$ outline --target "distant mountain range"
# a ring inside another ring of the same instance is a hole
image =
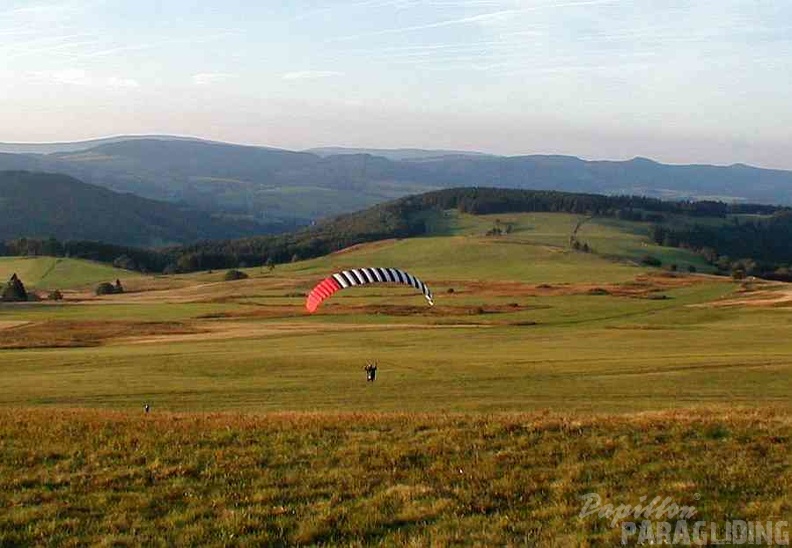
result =
[[[338,147],[323,147],[309,149],[305,151],[323,157],[342,155],[357,155],[362,154],[382,157],[394,161],[412,161],[429,160],[444,157],[491,157],[494,155],[472,151],[434,150],[416,149],[412,148],[400,149],[355,148]]]
[[[92,240],[127,245],[150,246],[192,242],[209,239],[237,238],[274,232],[274,227],[266,227],[253,222],[219,219],[205,212],[193,211],[170,203],[154,201],[129,194],[120,194],[101,187],[86,184],[66,175],[10,171],[0,171],[0,242],[20,237],[37,238],[54,237],[61,240]]]
[[[0,153],[0,168],[64,173],[91,184],[152,199],[168,201],[212,212],[220,212],[261,222],[307,223],[313,220],[360,209],[394,198],[443,188],[470,186],[557,190],[594,193],[640,195],[668,199],[712,199],[740,202],[792,204],[792,171],[770,170],[746,166],[664,165],[642,157],[627,161],[586,161],[575,157],[539,155],[503,157],[472,152],[408,149],[399,150],[323,148],[301,152],[252,146],[233,145],[187,138],[137,136],[84,142],[43,145],[0,145],[0,150],[14,150],[18,153]]]
[[[205,141],[197,138],[177,136],[137,135],[130,135],[128,136],[121,136],[109,137],[73,142],[39,143],[0,143],[0,153],[25,154],[49,154],[61,152],[74,152],[91,149],[98,146],[120,142],[136,140],[161,139],[179,141]]]

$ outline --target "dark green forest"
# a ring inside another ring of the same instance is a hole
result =
[[[115,192],[99,186],[84,183],[67,175],[21,171],[0,171],[0,241],[23,236],[30,238],[48,238],[52,236],[62,240],[95,240],[125,245],[150,246],[185,243],[203,239],[228,239],[293,229],[295,225],[267,225],[251,221],[225,218],[172,203],[156,201],[129,194]]]
[[[352,245],[384,239],[419,236],[427,233],[427,213],[455,210],[472,214],[485,214],[519,212],[559,212],[645,222],[648,236],[659,244],[694,249],[725,274],[746,274],[788,280],[792,258],[792,210],[788,208],[755,204],[730,204],[714,201],[687,201],[675,202],[635,196],[608,196],[593,194],[487,188],[459,188],[438,191],[402,198],[355,213],[342,215],[295,232],[284,234],[224,240],[214,240],[155,249],[126,246],[83,240],[61,242],[55,239],[14,239],[0,244],[0,255],[47,255],[76,257],[111,263],[124,268],[153,272],[179,272],[269,265],[322,256]]]

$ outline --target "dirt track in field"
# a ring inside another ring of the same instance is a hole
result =
[[[202,331],[197,333],[154,335],[118,338],[114,340],[112,344],[145,344],[191,342],[199,342],[217,340],[239,339],[312,333],[376,331],[396,329],[446,329],[487,327],[487,325],[458,323],[450,324],[422,324],[410,323],[378,324],[342,324],[338,325],[294,323],[260,324],[245,322],[222,321],[222,322],[200,324]]]
[[[709,303],[704,306],[719,307],[741,306],[752,307],[777,307],[792,306],[792,284],[777,282],[765,282],[755,285],[744,285],[738,296]]]

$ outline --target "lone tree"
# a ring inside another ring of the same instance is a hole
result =
[[[2,301],[7,302],[23,302],[28,300],[28,294],[22,282],[15,272],[3,288],[2,295]]]

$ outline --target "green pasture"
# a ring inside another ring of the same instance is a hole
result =
[[[680,271],[693,264],[697,270],[707,272],[712,269],[701,258],[688,250],[665,248],[649,243],[646,235],[647,225],[622,221],[591,219],[579,215],[544,213],[523,213],[474,216],[448,211],[426,218],[431,236],[366,246],[354,252],[337,253],[320,259],[277,267],[295,275],[329,272],[334,269],[368,266],[396,266],[415,271],[423,280],[508,280],[528,283],[589,282],[596,283],[625,281],[635,275],[633,266],[645,255],[654,255],[666,265],[677,264]],[[589,244],[595,253],[583,253],[569,248],[569,239],[575,227],[582,222],[577,239]],[[500,236],[486,236],[487,231],[495,227],[504,228],[511,224],[511,232]]]
[[[678,408],[702,403],[788,406],[792,385],[792,313],[785,309],[712,308],[708,303],[731,294],[738,286],[730,282],[715,280],[666,288],[638,297],[616,296],[608,291],[574,293],[574,284],[590,284],[595,288],[634,283],[648,269],[567,248],[569,233],[582,218],[574,215],[524,214],[495,216],[445,216],[449,235],[374,243],[318,259],[278,266],[272,273],[260,268],[249,269],[251,281],[217,283],[222,273],[184,275],[173,279],[173,288],[196,288],[195,302],[169,302],[166,290],[143,302],[126,302],[123,295],[82,302],[10,304],[0,307],[0,322],[61,321],[197,322],[198,329],[229,334],[153,343],[110,342],[91,348],[1,350],[0,372],[7,388],[0,395],[0,404],[137,408],[145,401],[167,410],[507,411],[547,409],[574,412]],[[400,266],[418,275],[434,288],[436,307],[427,308],[422,296],[407,288],[377,286],[340,292],[312,316],[303,312],[303,295],[313,284],[336,269],[369,265]],[[40,258],[0,260],[35,287],[57,280],[66,285],[79,286],[117,275],[117,270],[85,261]],[[584,222],[578,233],[610,251],[639,249],[646,244],[628,225]],[[519,282],[571,290],[559,295],[510,294],[508,288],[488,292],[488,283]],[[373,386],[363,381],[362,365],[371,358],[380,362],[380,377]],[[496,221],[514,226],[511,233],[497,238],[480,235]],[[167,277],[150,282],[168,287]]]
[[[27,288],[44,290],[67,289],[75,289],[93,286],[101,282],[113,282],[117,279],[126,280],[141,277],[139,273],[118,269],[102,263],[78,259],[46,257],[0,257],[0,280],[6,281],[15,272]]]
[[[194,327],[200,334],[157,341],[106,340],[99,347],[0,349],[1,404],[93,407],[133,409],[148,401],[161,410],[247,411],[310,410],[439,412],[551,410],[569,412],[622,412],[685,407],[702,403],[789,406],[792,381],[792,308],[716,308],[708,305],[740,288],[728,279],[702,278],[635,296],[612,294],[654,270],[568,248],[569,233],[582,218],[570,215],[522,214],[495,216],[444,216],[448,235],[374,243],[318,259],[277,266],[273,272],[260,268],[249,268],[250,280],[221,283],[222,272],[136,279],[160,290],[141,302],[126,294],[79,302],[11,304],[0,307],[0,323],[61,321],[52,325],[91,330],[90,322],[178,322]],[[342,291],[323,305],[318,314],[308,315],[303,308],[305,291],[334,270],[369,265],[400,266],[422,278],[434,288],[436,306],[432,308],[411,288],[380,286]],[[50,282],[61,267],[61,279],[77,287],[93,276],[114,276],[118,271],[89,262],[40,258],[2,260],[33,284]],[[591,220],[581,225],[579,234],[611,250],[629,250],[644,243],[634,226]],[[378,360],[381,375],[375,384],[365,384],[362,367],[370,359]],[[497,238],[482,235],[496,220],[514,225],[511,233]],[[558,294],[511,292],[514,283],[545,286]],[[190,302],[171,298],[168,291],[190,291]]]
[[[338,269],[368,266],[399,267],[414,273],[426,282],[449,280],[494,280],[519,281],[525,283],[592,282],[624,281],[634,277],[636,269],[592,254],[585,254],[554,246],[529,243],[508,237],[493,239],[471,236],[429,237],[397,241],[371,247],[364,247],[355,253],[343,252],[316,259],[282,267],[285,271],[301,276],[321,276]]]
[[[483,314],[447,317],[375,315],[333,315],[333,311],[310,317],[296,313],[286,318],[245,320],[254,331],[239,337],[152,344],[111,344],[94,348],[1,351],[0,374],[5,378],[0,404],[136,408],[146,401],[164,410],[243,411],[316,410],[433,412],[450,411],[507,411],[548,410],[571,412],[619,412],[674,408],[704,404],[774,405],[788,407],[792,384],[792,314],[786,309],[753,310],[693,307],[725,291],[724,286],[705,286],[680,290],[670,298],[660,301],[587,295],[536,299],[537,308],[509,314]],[[195,317],[201,308],[172,306],[171,316],[161,315],[168,306],[141,306],[135,320]],[[374,385],[364,382],[362,367],[369,358],[378,360],[381,374]],[[509,320],[519,325],[498,325]]]

